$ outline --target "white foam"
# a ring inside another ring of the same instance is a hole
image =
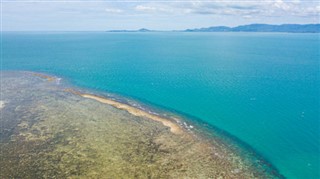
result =
[[[61,79],[62,78],[56,78],[56,84],[59,85],[60,85]]]
[[[0,109],[2,109],[5,105],[5,101],[0,101]]]

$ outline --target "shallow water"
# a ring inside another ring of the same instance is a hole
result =
[[[210,142],[195,135],[192,131],[182,128],[179,134],[173,132],[161,123],[150,118],[133,116],[125,110],[121,110],[96,100],[88,99],[70,91],[69,87],[59,83],[57,79],[28,72],[2,72],[1,98],[8,104],[1,109],[0,148],[0,178],[7,178],[220,178],[274,178],[278,176],[271,172],[262,170],[245,161],[217,138],[211,138]]]
[[[3,38],[3,69],[30,70],[46,72],[60,76],[79,86],[101,91],[111,92],[161,106],[188,114],[226,131],[248,144],[260,153],[278,169],[280,173],[289,178],[319,178],[319,155],[320,151],[319,120],[319,34],[218,33],[39,33],[4,33]]]

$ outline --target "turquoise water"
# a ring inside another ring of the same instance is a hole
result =
[[[319,100],[320,78],[319,66],[320,52],[319,34],[246,33],[94,33],[87,32],[75,33],[7,33],[2,34],[2,68],[6,70],[30,70],[49,73],[64,77],[77,85],[101,91],[107,91],[144,100],[191,115],[228,132],[248,144],[275,166],[286,178],[320,178],[320,131]]]

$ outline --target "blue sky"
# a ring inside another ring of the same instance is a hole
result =
[[[135,29],[144,28],[162,30],[182,29],[204,27],[223,25],[230,26],[234,26],[253,23],[267,23],[272,24],[295,23],[305,24],[308,23],[319,23],[320,5],[318,1],[296,0],[269,0],[265,1],[261,0],[223,0],[199,0],[171,1],[167,0],[139,1],[128,0],[124,1],[119,0],[113,1],[98,1],[80,0],[76,1],[72,0],[67,1],[57,0],[39,0],[35,1],[23,0],[2,0],[1,4],[2,30],[7,31],[87,31],[94,30],[94,31],[118,29]]]

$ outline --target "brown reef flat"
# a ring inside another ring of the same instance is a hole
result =
[[[1,111],[0,145],[1,149],[0,158],[0,178],[245,178],[276,178],[267,171],[261,171],[255,170],[255,166],[249,165],[239,156],[218,140],[207,141],[193,135],[187,130],[182,127],[173,119],[167,119],[117,101],[92,94],[80,92],[80,90],[68,88],[58,83],[54,83],[57,79],[48,75],[26,72],[2,72],[1,101],[6,101]]]

